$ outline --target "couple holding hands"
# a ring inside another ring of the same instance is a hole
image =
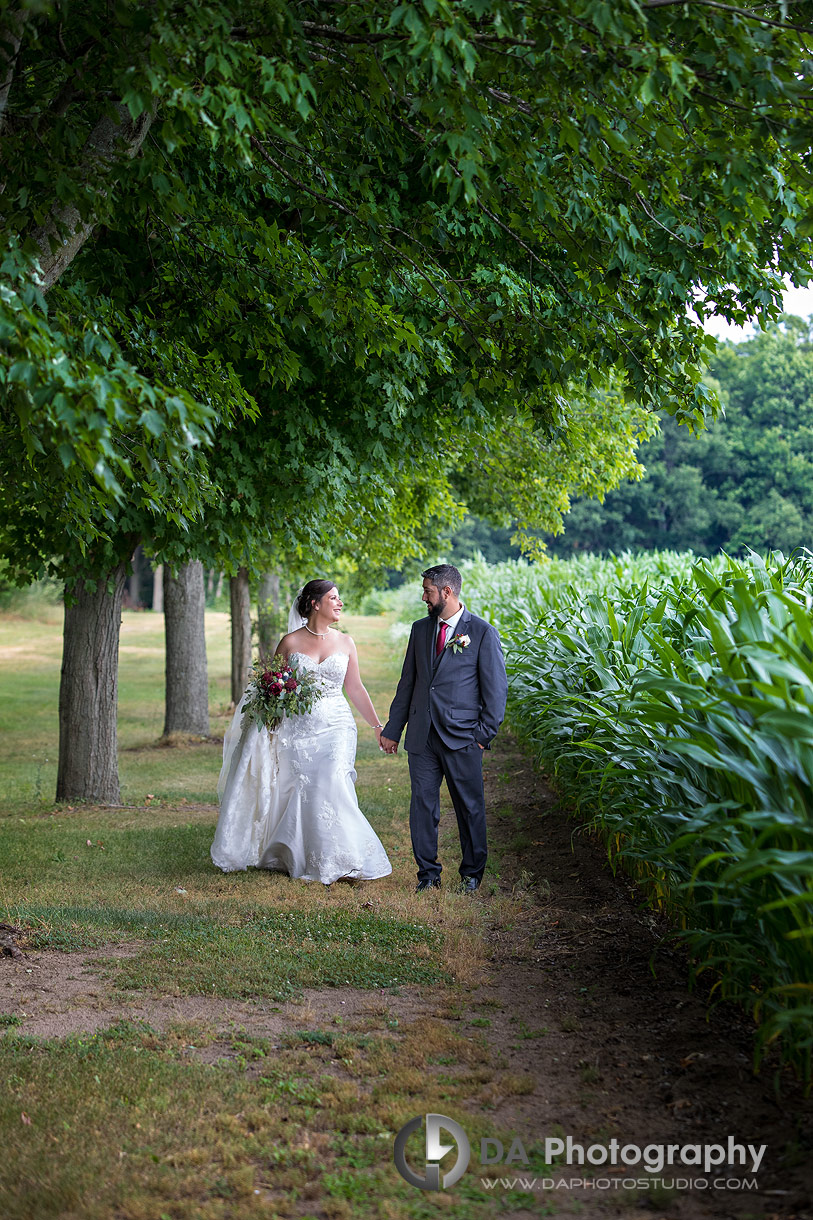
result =
[[[330,629],[340,618],[343,602],[331,581],[310,580],[295,602],[287,632],[276,649],[289,664],[316,671],[322,692],[309,713],[287,716],[273,733],[261,732],[242,713],[242,700],[224,740],[224,759],[219,783],[220,815],[211,852],[214,863],[226,872],[255,866],[329,884],[338,880],[356,881],[383,877],[393,871],[383,846],[359,808],[355,792],[356,725],[343,692],[375,731],[383,751],[395,755],[405,725],[411,789],[410,829],[420,891],[441,887],[441,866],[437,858],[440,785],[445,778],[457,819],[461,845],[460,886],[472,894],[480,885],[488,854],[481,759],[504,718],[507,690],[505,665],[497,630],[460,603],[461,575],[452,565],[438,565],[423,572],[423,593],[428,615],[413,624],[398,686],[386,725],[381,725],[360,676],[356,647],[351,637]]]

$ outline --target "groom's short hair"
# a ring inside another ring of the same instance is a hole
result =
[[[439,590],[447,586],[450,587],[455,597],[459,597],[462,585],[462,577],[460,571],[454,566],[447,564],[442,564],[431,567],[422,573],[422,578],[427,579]]]

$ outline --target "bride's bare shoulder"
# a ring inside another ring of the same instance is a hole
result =
[[[298,650],[298,646],[302,641],[305,634],[304,629],[300,628],[283,636],[277,646],[276,652],[286,656],[290,655],[290,652]]]

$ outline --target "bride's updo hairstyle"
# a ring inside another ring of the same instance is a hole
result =
[[[335,582],[323,579],[315,579],[306,583],[297,601],[297,611],[303,618],[307,619],[315,607],[328,592],[335,587]]]

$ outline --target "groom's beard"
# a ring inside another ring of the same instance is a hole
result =
[[[441,597],[435,605],[427,604],[427,610],[428,616],[432,619],[438,619],[445,609],[447,604],[447,600]]]

